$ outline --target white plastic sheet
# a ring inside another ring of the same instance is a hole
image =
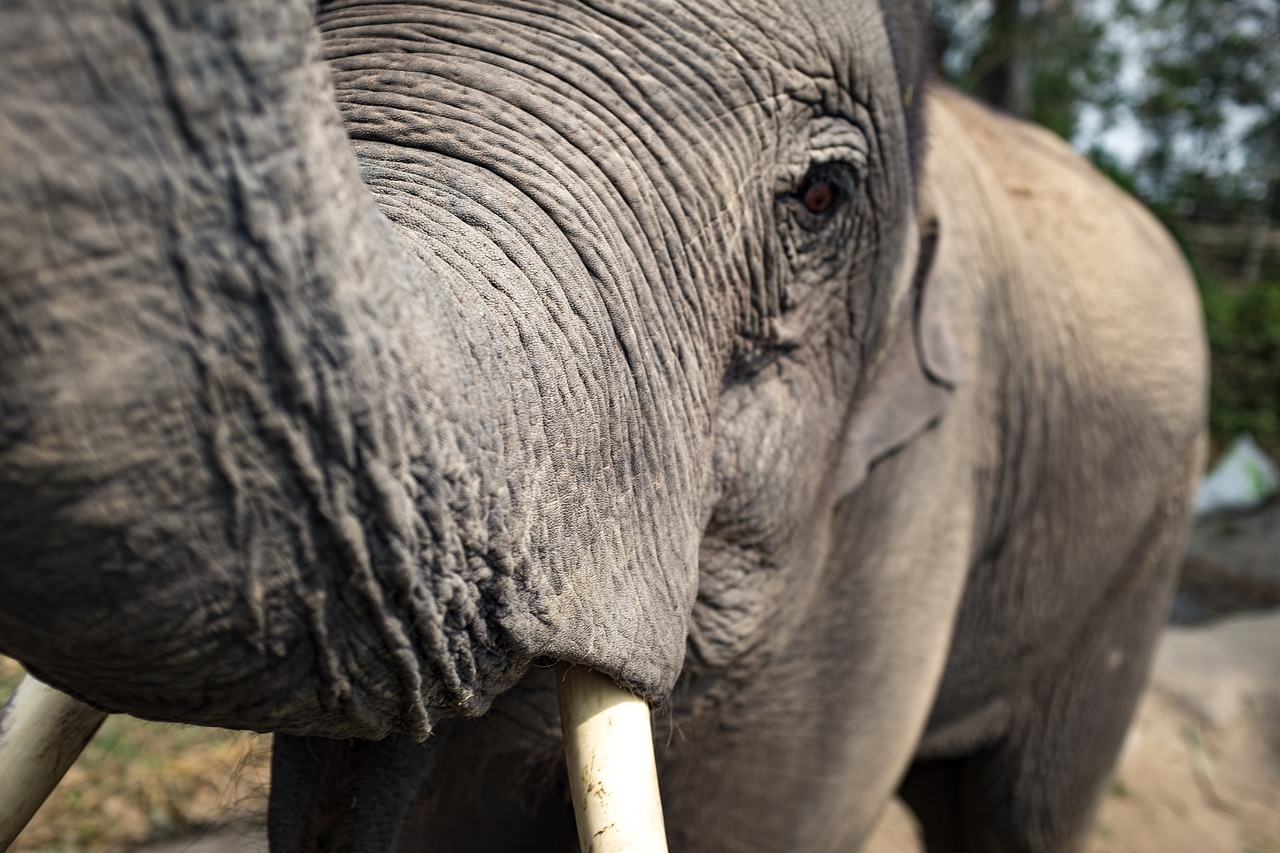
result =
[[[1251,436],[1246,434],[1237,437],[1227,452],[1201,483],[1194,500],[1194,510],[1197,516],[1225,510],[1247,510],[1261,505],[1280,488],[1280,478],[1275,465],[1257,446]]]

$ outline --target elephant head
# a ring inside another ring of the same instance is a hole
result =
[[[941,415],[957,370],[948,352],[945,312],[920,291],[930,238],[916,202],[927,9],[871,1],[723,4],[701,2],[335,3],[281,2],[17,2],[1,13],[0,152],[0,647],[50,683],[100,708],[151,718],[314,736],[423,739],[447,717],[480,715],[539,659],[589,665],[655,702],[665,699],[689,654],[712,667],[748,651],[776,602],[741,592],[743,576],[771,575],[781,591],[795,569],[821,560],[831,508],[869,467]]]

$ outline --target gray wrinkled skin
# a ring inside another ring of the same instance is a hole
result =
[[[0,16],[0,629],[0,648],[53,684],[101,708],[150,718],[278,732],[270,824],[274,849],[483,851],[576,849],[558,745],[551,661],[592,665],[650,699],[671,847],[679,851],[836,851],[856,847],[895,790],[920,814],[931,850],[1063,850],[1078,842],[1125,731],[1169,597],[1202,441],[1206,353],[1192,286],[1171,242],[1144,213],[1050,137],[925,85],[927,8],[877,0],[429,3],[12,0]]]

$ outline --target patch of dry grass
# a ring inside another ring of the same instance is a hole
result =
[[[86,750],[11,849],[28,853],[113,853],[131,850],[143,842],[189,833],[194,829],[251,819],[259,820],[265,812],[269,759],[269,738],[222,730],[146,722],[120,715],[108,718]],[[15,662],[0,656],[0,702],[5,701],[22,677],[22,668]]]

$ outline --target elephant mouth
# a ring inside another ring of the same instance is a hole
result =
[[[268,834],[270,849],[279,853],[310,850],[391,850],[417,792],[432,771],[439,748],[439,734],[422,745],[400,735],[382,741],[338,740],[277,735],[273,744]]]
[[[307,850],[391,850],[417,793],[430,773],[444,732],[421,744],[399,735],[382,741],[339,741],[278,735],[273,753],[269,827],[271,849],[280,853]],[[666,844],[647,703],[600,673],[561,663],[556,676],[570,790],[582,851],[666,851]],[[0,850],[6,850],[92,737],[106,715],[27,676],[0,715]]]

